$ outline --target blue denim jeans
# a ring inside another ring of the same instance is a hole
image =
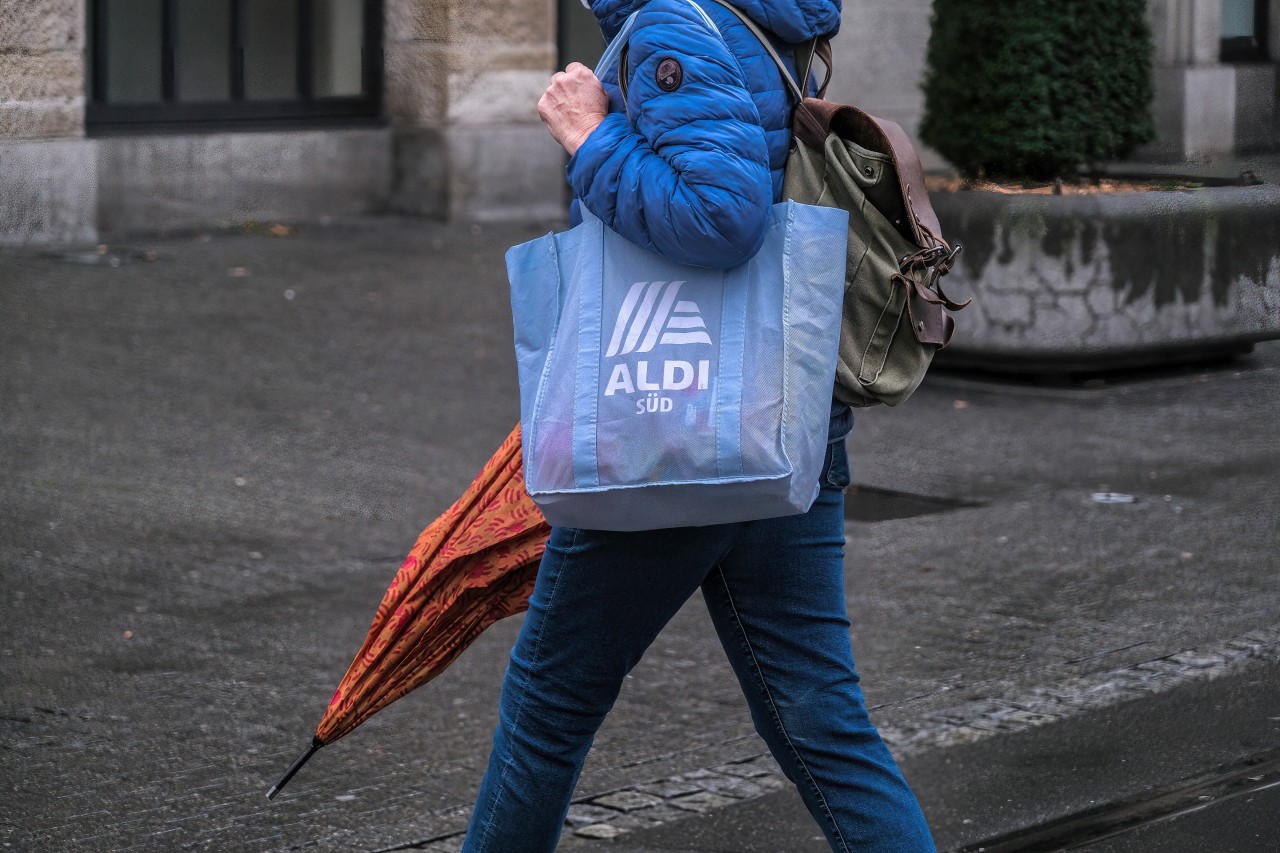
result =
[[[934,846],[920,808],[867,714],[852,655],[844,591],[843,491],[850,479],[844,441],[831,443],[819,498],[807,514],[734,524],[629,533],[556,528],[552,532],[526,618],[511,656],[502,689],[494,745],[463,849],[464,853],[536,853],[555,849],[589,747],[628,674],[663,627],[699,587],[716,630],[748,702],[755,726],[836,851],[934,851]]]

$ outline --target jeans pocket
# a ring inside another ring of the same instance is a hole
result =
[[[820,479],[821,486],[825,488],[833,488],[843,491],[851,484],[851,476],[848,455],[845,441],[841,439],[828,444],[825,462]]]

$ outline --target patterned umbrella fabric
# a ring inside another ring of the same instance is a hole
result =
[[[318,749],[341,738],[380,710],[440,674],[492,623],[526,610],[550,528],[525,489],[521,460],[521,437],[518,425],[459,499],[424,530],[385,593],[363,645],[336,690],[308,748],[266,795],[272,799]]]

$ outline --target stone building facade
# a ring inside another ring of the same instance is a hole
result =
[[[1152,107],[1158,138],[1138,154],[1142,160],[1193,162],[1218,155],[1280,150],[1280,114],[1277,72],[1280,61],[1280,0],[1148,0],[1148,19],[1153,33],[1155,98]],[[924,98],[917,82],[923,78],[931,0],[901,0],[892,4],[873,0],[844,0],[843,27],[836,46],[837,75],[832,94],[837,99],[846,98],[913,131],[922,116]],[[930,166],[944,165],[933,157]]]
[[[124,233],[197,228],[250,220],[302,221],[384,211],[471,220],[556,217],[564,211],[563,155],[538,122],[535,104],[551,72],[570,59],[599,55],[599,40],[577,0],[0,0],[0,243],[87,243]],[[1280,54],[1280,0],[1148,0],[1156,47],[1156,118],[1160,136],[1143,156],[1175,160],[1278,147],[1276,59]],[[929,29],[930,0],[846,0],[832,95],[915,128],[924,102],[919,87]]]

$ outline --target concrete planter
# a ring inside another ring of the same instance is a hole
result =
[[[952,297],[973,296],[973,304],[957,316],[958,331],[951,346],[939,354],[937,363],[1013,371],[1080,370],[1194,359],[1225,352],[1247,351],[1254,342],[1280,337],[1280,187],[1263,185],[1096,195],[1009,195],[987,192],[936,193],[931,196],[947,239],[964,244],[964,253],[945,283]]]

